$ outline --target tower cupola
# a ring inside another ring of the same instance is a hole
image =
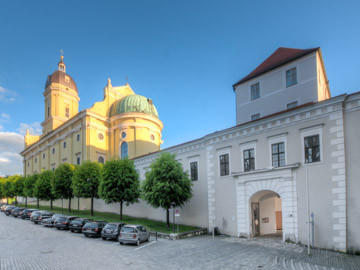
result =
[[[63,55],[61,55],[61,59],[58,64],[58,70],[65,72],[66,72],[66,66],[63,60],[64,59]]]

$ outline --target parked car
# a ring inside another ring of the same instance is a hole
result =
[[[37,209],[26,209],[26,208],[22,211],[21,216],[21,218],[24,219],[30,219],[31,213],[35,211],[40,211]]]
[[[17,206],[11,205],[9,205],[5,208],[4,212],[8,217],[12,212],[12,210]]]
[[[0,208],[1,210],[1,212],[5,212],[5,208],[9,205],[5,204],[2,204]]]
[[[82,231],[82,233],[87,237],[100,237],[102,229],[104,228],[107,223],[106,221],[90,221],[92,222],[88,222],[83,226]]]
[[[41,221],[41,225],[44,225],[46,227],[54,227],[54,223],[57,218],[60,217],[65,216],[61,214],[54,214],[52,217],[44,219]]]
[[[125,243],[132,243],[138,245],[142,242],[149,241],[150,237],[150,234],[143,225],[126,225],[124,226],[123,226],[120,232],[118,239],[119,243],[122,245]]]
[[[91,219],[81,218],[77,218],[73,220],[72,220],[69,225],[69,230],[70,228],[71,232],[82,232],[82,228],[87,222],[94,221]]]
[[[73,216],[60,216],[62,217],[58,217],[54,222],[54,227],[56,227],[58,229],[62,229],[66,230],[69,229],[69,225],[71,221],[79,217]]]
[[[34,211],[30,216],[30,221],[35,222],[33,223],[38,224],[44,219],[52,217],[52,215],[55,213],[51,213],[46,211]]]
[[[16,218],[19,216],[21,211],[25,209],[24,208],[16,207],[15,207],[12,212],[12,215]]]
[[[109,223],[107,224],[106,224],[101,233],[101,236],[103,240],[110,239],[117,240],[121,229],[124,225],[127,225],[124,223]]]

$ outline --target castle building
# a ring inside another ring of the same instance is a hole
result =
[[[360,92],[331,97],[328,81],[320,48],[315,48],[306,50],[285,48],[279,48],[253,71],[238,82],[233,85],[236,101],[237,124],[233,127],[215,132],[198,139],[162,150],[176,154],[177,159],[193,180],[193,198],[180,211],[179,223],[208,228],[211,232],[216,226],[221,233],[236,237],[254,237],[278,234],[282,239],[307,244],[309,231],[316,247],[352,252],[360,250],[360,232],[357,227],[360,217],[359,175],[360,145]],[[125,208],[124,212],[129,215],[164,220],[165,216],[163,209],[155,209],[142,202]],[[135,158],[135,164],[143,180],[152,162],[162,151]],[[106,205],[99,199],[94,206],[98,209],[117,212],[118,205]],[[309,225],[312,220],[314,225],[313,234]]]
[[[78,111],[80,99],[75,81],[66,71],[66,67],[62,56],[57,70],[48,76],[45,85],[44,98],[45,112],[41,135],[31,135],[28,130],[25,136],[25,149],[20,153],[23,157],[24,175],[39,173],[43,170],[53,170],[60,164],[65,162],[79,165],[86,160],[96,161],[103,163],[107,160],[115,158],[132,158],[160,150],[161,141],[161,133],[163,126],[152,100],[143,96],[135,94],[129,85],[113,87],[109,78],[104,90],[104,101],[96,102],[91,108]]]

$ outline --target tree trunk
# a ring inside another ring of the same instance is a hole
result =
[[[80,198],[78,196],[78,212],[80,215]]]
[[[53,210],[53,199],[50,199],[50,209]]]
[[[91,199],[91,216],[93,216],[93,196]]]
[[[71,213],[71,196],[69,199],[69,203],[68,208],[69,213]]]
[[[122,209],[123,201],[121,201],[120,204],[120,220],[124,219],[123,218],[122,213],[123,210]]]
[[[37,198],[37,209],[39,209],[39,198]]]
[[[169,215],[169,209],[166,209],[166,216],[167,228],[171,227],[170,226]]]
[[[62,215],[63,213],[63,198],[61,198],[61,202],[62,202],[61,206],[62,210]]]
[[[25,208],[27,208],[27,195],[25,198]]]

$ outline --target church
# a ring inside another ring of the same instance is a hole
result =
[[[163,124],[160,120],[155,106],[150,98],[135,94],[129,85],[119,86],[112,86],[110,78],[104,88],[104,101],[97,102],[89,109],[78,111],[80,99],[75,81],[66,71],[66,66],[62,56],[57,68],[47,79],[45,85],[44,98],[45,112],[41,135],[31,135],[28,130],[25,136],[25,150],[20,153],[23,157],[24,175],[39,173],[43,170],[54,170],[60,164],[65,162],[80,165],[84,160],[96,161],[103,163],[109,159],[120,157],[132,158],[160,150],[160,146],[162,142],[161,135]]]
[[[25,150],[21,153],[24,158],[24,176],[46,169],[53,169],[62,162],[80,163],[84,160],[103,162],[112,157],[128,157],[133,159],[142,181],[151,164],[163,150],[175,154],[177,159],[188,172],[193,184],[193,197],[180,211],[179,223],[206,228],[210,231],[217,227],[222,234],[237,237],[260,237],[264,235],[279,235],[283,240],[306,244],[310,233],[316,247],[348,252],[360,251],[360,232],[358,228],[360,217],[359,175],[360,145],[360,92],[332,97],[322,54],[320,48],[296,49],[280,47],[255,69],[232,86],[236,101],[236,125],[204,136],[195,140],[165,149],[160,151],[162,123],[151,100],[134,94],[129,85],[112,88],[110,80],[104,90],[104,100],[85,110],[78,113],[78,97],[75,82],[65,71],[63,60],[59,61],[59,70],[48,77],[45,88],[45,117],[42,136],[25,135]],[[144,201],[124,208],[124,214],[160,220],[165,220],[164,210],[151,208]],[[118,204],[107,205],[101,200],[96,200],[94,206],[97,211],[118,212]]]

